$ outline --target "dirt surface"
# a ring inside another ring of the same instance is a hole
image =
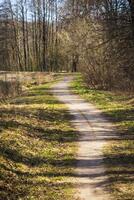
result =
[[[72,123],[73,125],[79,133],[78,147],[78,151],[76,161],[77,159],[77,164],[75,172],[75,183],[77,188],[76,199],[85,200],[110,200],[111,198],[108,191],[106,191],[106,185],[108,184],[108,180],[103,163],[103,156],[102,149],[106,142],[114,137],[112,124],[107,121],[101,114],[102,113],[91,104],[87,103],[77,95],[72,94],[72,93],[69,89],[69,84],[73,77],[66,77],[64,80],[58,83],[53,87],[53,91],[54,95],[62,102],[66,104],[68,108],[70,113],[73,117]]]

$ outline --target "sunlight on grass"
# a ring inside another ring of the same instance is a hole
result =
[[[106,186],[110,191],[114,199],[119,200],[130,200],[134,199],[134,181],[133,177],[134,173],[134,95],[130,94],[125,94],[117,92],[105,91],[96,90],[88,88],[84,82],[82,77],[80,75],[72,82],[71,87],[75,93],[79,94],[88,101],[96,105],[100,109],[101,109],[104,115],[113,123],[116,128],[116,133],[118,137],[117,139],[113,139],[112,141],[108,141],[107,145],[104,148],[104,155],[105,157],[104,162],[107,169],[107,173],[109,177],[109,182]]]
[[[74,156],[76,149],[75,140],[76,142],[77,135],[74,129],[70,125],[68,121],[70,117],[64,105],[59,103],[48,90],[51,86],[51,84],[46,84],[36,87],[32,87],[25,96],[19,97],[10,101],[9,103],[0,105],[0,198],[4,200],[9,199],[22,199],[37,200],[35,199],[44,200],[64,200],[73,199],[73,188],[71,178],[73,171],[72,163],[75,162]]]

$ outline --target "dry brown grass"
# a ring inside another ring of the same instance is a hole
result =
[[[53,81],[54,77],[54,74],[50,73],[40,72],[1,72],[0,75],[0,99],[2,99],[16,96],[20,94],[25,90],[33,85],[39,85],[44,83]]]

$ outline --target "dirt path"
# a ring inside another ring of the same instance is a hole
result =
[[[67,105],[70,112],[74,119],[73,118],[72,122],[75,127],[77,131],[79,131],[80,135],[78,143],[79,143],[79,148],[77,156],[77,167],[75,172],[76,176],[75,182],[77,186],[77,191],[76,198],[79,198],[81,200],[110,200],[110,197],[108,193],[105,189],[106,184],[108,184],[107,177],[105,173],[105,169],[103,165],[103,158],[102,149],[107,140],[109,140],[114,137],[112,130],[112,125],[102,117],[100,111],[95,108],[92,104],[87,103],[83,100],[77,95],[73,95],[69,90],[69,84],[72,78],[68,77],[62,81],[56,84],[53,89],[54,94],[59,100]]]

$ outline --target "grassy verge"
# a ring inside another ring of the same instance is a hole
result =
[[[117,129],[118,138],[111,141],[108,141],[108,145],[104,147],[104,154],[106,159],[104,159],[107,169],[107,173],[109,176],[109,183],[106,185],[110,190],[114,199],[119,200],[134,200],[134,95],[129,95],[127,94],[104,91],[90,89],[85,85],[83,80],[81,76],[79,76],[72,82],[72,88],[75,92],[79,94],[88,101],[94,103],[98,108],[102,110],[104,115],[105,115],[113,122]]]
[[[45,85],[31,87],[26,94],[13,100],[8,103],[0,105],[0,200],[15,200],[19,199],[28,200],[67,200],[72,199],[73,192],[70,178],[73,171],[72,163],[74,162],[75,142],[77,136],[74,130],[68,122],[69,117],[70,117],[64,105],[59,103],[49,92],[50,84],[43,84]]]

